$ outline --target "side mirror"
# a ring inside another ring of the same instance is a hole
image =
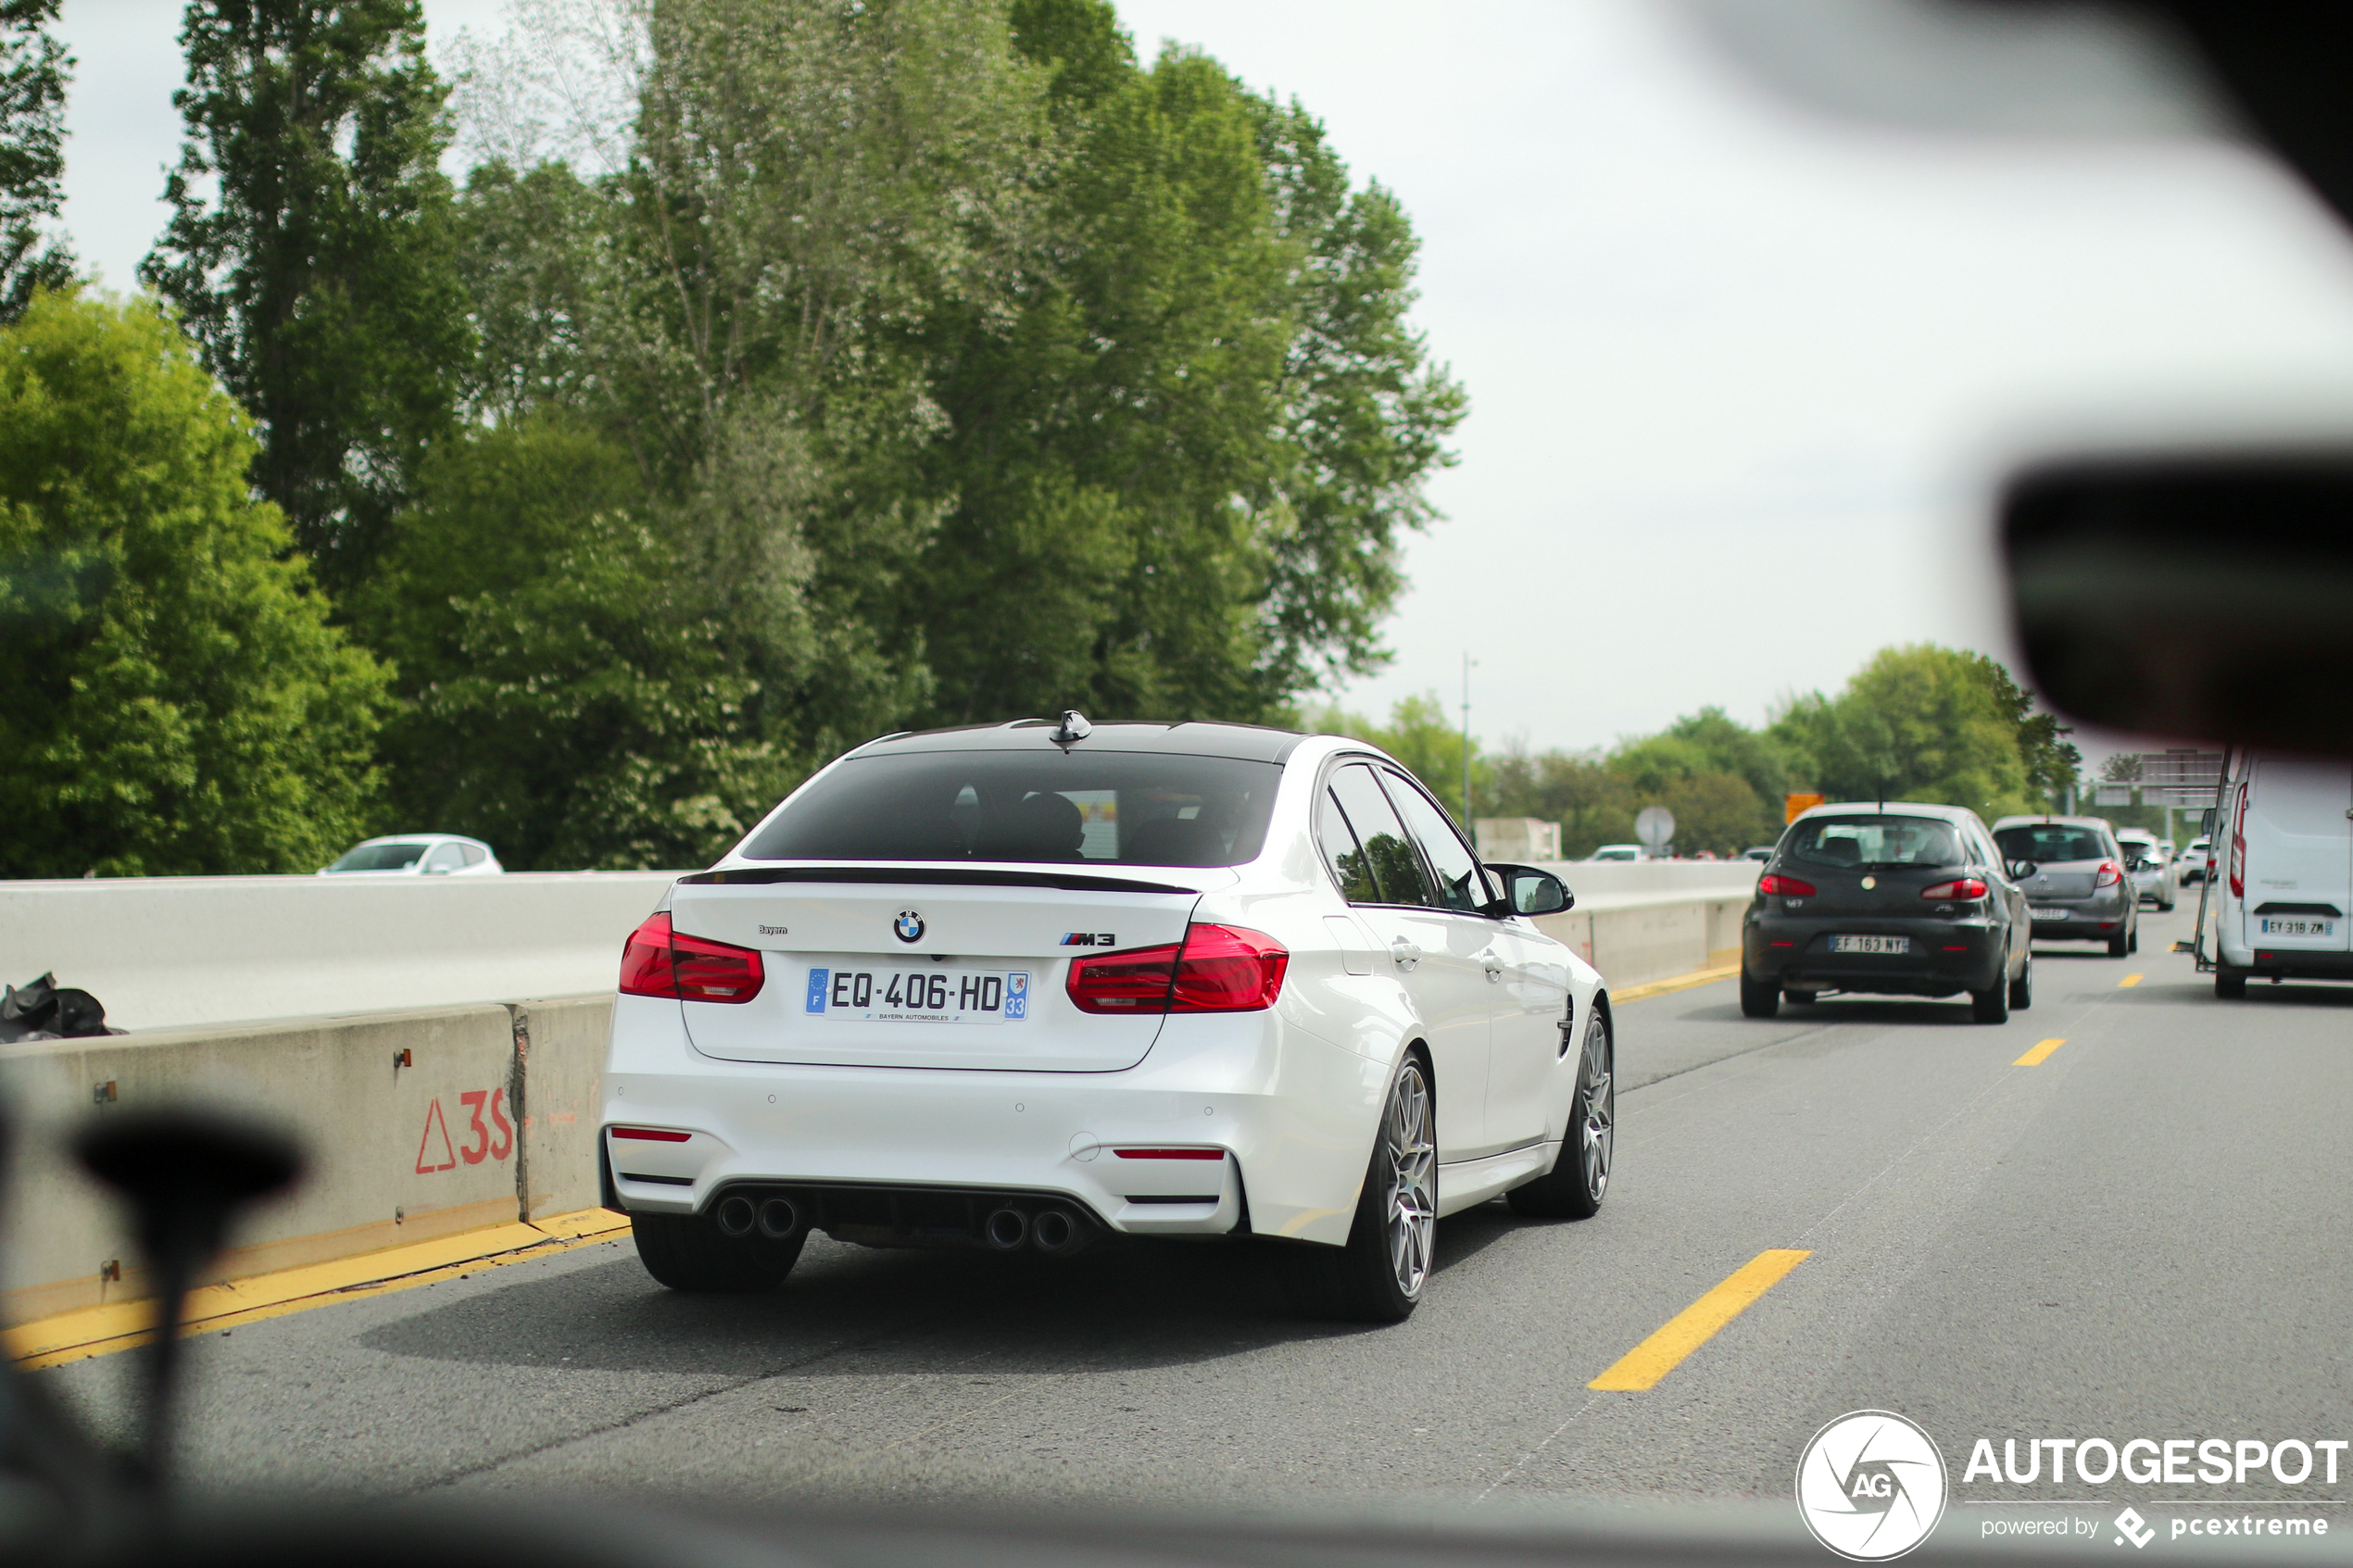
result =
[[[2039,869],[2037,863],[2028,859],[2016,859],[2008,863],[2008,873],[2013,881],[2024,881],[2035,875]]]
[[[1563,912],[1573,907],[1575,896],[1558,877],[1537,867],[1504,864],[1488,868],[1504,886],[1504,897],[1492,912],[1499,916],[1509,915],[1534,916]]]
[[[2340,758],[2353,755],[2353,725],[2342,698],[2353,678],[2353,447],[2112,455],[2046,464],[2015,478],[2003,496],[2001,519],[2015,627],[2034,683],[2062,712],[2133,733],[2237,743]]]
[[[2217,814],[2214,809],[2208,807],[2200,813],[2198,835],[2210,839],[2215,830]]]

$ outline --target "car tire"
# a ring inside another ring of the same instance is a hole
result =
[[[2007,1022],[2010,1012],[2009,987],[2006,960],[1992,984],[1982,991],[1969,992],[1974,1021],[1981,1023],[2001,1024]]]
[[[2008,983],[2008,1006],[2013,1012],[2030,1010],[2032,1002],[2032,953],[2030,947],[2019,975]]]
[[[2108,957],[2121,958],[2129,955],[2133,948],[2133,935],[2129,930],[2108,940],[2107,947]]]
[[[1782,997],[1779,986],[1773,983],[1752,981],[1743,970],[1740,982],[1741,1009],[1744,1017],[1768,1019],[1776,1016]]]
[[[2218,965],[2214,972],[2215,994],[2219,999],[2233,1000],[2246,998],[2247,987],[2247,972]]]
[[[1426,1290],[1433,1252],[1437,1189],[1433,1098],[1427,1068],[1419,1055],[1409,1054],[1398,1069],[1384,1106],[1347,1243],[1341,1248],[1304,1245],[1294,1251],[1295,1281],[1308,1314],[1355,1322],[1394,1323],[1411,1315]]]
[[[781,1243],[754,1236],[738,1239],[725,1236],[709,1215],[635,1214],[631,1216],[634,1239],[641,1261],[649,1274],[669,1289],[697,1293],[748,1293],[770,1290],[782,1282],[795,1264],[807,1236],[804,1229]]]
[[[1553,1171],[1507,1193],[1508,1205],[1518,1214],[1537,1218],[1586,1219],[1596,1213],[1606,1193],[1614,1159],[1614,1044],[1607,1022],[1596,1008],[1589,1022],[1580,1051],[1568,1128]]]
[[[2136,918],[2132,923],[2127,933],[2127,953],[2131,954],[2138,952],[2138,925]]]

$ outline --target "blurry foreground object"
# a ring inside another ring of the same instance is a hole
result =
[[[2077,717],[2127,732],[2221,740],[2300,752],[2342,755],[2353,750],[2353,719],[2344,696],[2353,686],[2353,446],[2342,451],[2196,453],[2057,460],[2013,480],[2000,509],[2015,624],[2032,674],[2054,704]],[[2153,618],[2141,608],[2153,603],[2182,606],[2181,613]]]

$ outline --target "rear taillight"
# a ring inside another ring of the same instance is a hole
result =
[[[1798,879],[1776,873],[1764,875],[1758,880],[1757,892],[1767,896],[1801,897],[1816,897],[1817,889],[1811,884]]]
[[[1264,1010],[1277,999],[1288,963],[1288,950],[1271,937],[1248,928],[1213,924],[1192,924],[1182,945],[1164,945],[1075,960],[1066,977],[1066,991],[1079,1010],[1094,1013],[1216,1012]]]
[[[2103,860],[2096,869],[2095,879],[2095,888],[2115,884],[2120,881],[2123,873],[2120,865],[2110,860]]]
[[[1962,878],[1924,888],[1921,895],[1924,899],[1944,901],[1960,901],[1981,899],[1987,896],[1987,884],[1980,879]]]
[[[1215,924],[1194,924],[1189,928],[1182,954],[1176,965],[1172,1010],[1178,1012],[1257,1010],[1272,1007],[1278,997],[1288,964],[1288,950],[1269,935],[1246,928]]]
[[[760,951],[674,932],[667,911],[649,916],[631,935],[624,946],[619,985],[622,994],[738,1005],[755,998],[764,983],[764,968]]]
[[[2244,898],[2245,848],[2244,824],[2247,799],[2247,785],[2243,783],[2238,792],[2233,813],[2228,872],[2228,884],[2233,897]]]

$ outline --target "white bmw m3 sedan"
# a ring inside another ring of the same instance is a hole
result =
[[[1480,864],[1445,811],[1395,761],[1357,741],[1223,723],[1089,722],[1064,719],[894,735],[857,747],[808,780],[711,870],[685,877],[625,947],[603,1095],[604,1200],[631,1215],[639,1255],[658,1281],[684,1290],[760,1290],[784,1278],[812,1227],[849,1243],[1071,1251],[1108,1236],[1278,1237],[1315,1311],[1374,1321],[1402,1320],[1425,1292],[1438,1217],[1504,1195],[1521,1213],[1575,1218],[1593,1213],[1610,1180],[1614,1107],[1610,1009],[1598,973],[1533,922],[1571,903],[1562,883],[1539,868]]]

